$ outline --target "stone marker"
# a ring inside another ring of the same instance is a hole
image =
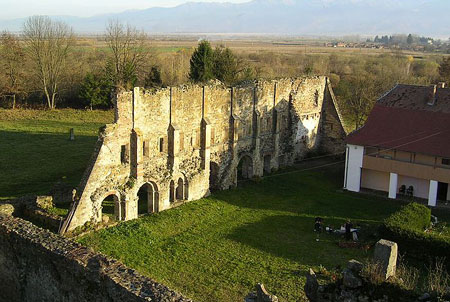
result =
[[[258,283],[255,288],[257,292],[252,292],[247,295],[244,299],[244,302],[278,302],[278,298],[275,296],[268,293],[263,284]]]
[[[257,300],[257,302],[278,302],[278,298],[275,296],[268,293],[263,284],[258,283],[256,286]]]
[[[359,287],[362,286],[362,280],[351,270],[347,268],[343,270],[343,285],[347,288],[354,289]]]
[[[353,272],[353,273],[358,274],[361,272],[364,266],[363,263],[360,262],[356,260],[352,259],[350,260],[349,260],[347,264],[347,268]]]
[[[74,128],[70,128],[69,136],[69,140],[72,141],[76,140],[75,139],[74,132]]]
[[[36,196],[36,206],[42,209],[46,210],[52,208],[54,205],[52,196]]]
[[[319,285],[315,272],[310,268],[307,274],[306,275],[306,281],[304,289],[306,295],[310,302],[314,302],[318,301],[318,289]]]
[[[0,214],[3,215],[11,216],[14,213],[15,209],[13,205],[11,204],[6,203],[4,204],[0,204]]]
[[[376,244],[374,254],[374,261],[381,266],[381,272],[383,277],[387,279],[390,277],[395,275],[398,252],[398,248],[397,243],[388,240],[380,239]]]

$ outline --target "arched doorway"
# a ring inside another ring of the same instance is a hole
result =
[[[184,182],[182,178],[180,177],[177,182],[176,193],[176,199],[179,200],[183,200],[184,198]]]
[[[146,183],[142,185],[138,192],[138,215],[149,213],[158,212],[159,199],[159,195],[157,185],[151,181],[150,183]]]
[[[114,193],[110,193],[103,199],[102,204],[102,217],[107,216],[109,221],[110,220],[116,220],[120,221],[125,219],[125,211],[124,202],[120,203],[119,200],[118,196]],[[103,222],[104,221],[106,220],[102,218]]]
[[[237,176],[238,180],[241,179],[248,179],[253,177],[253,162],[251,157],[247,155],[246,155],[242,157],[237,167]]]
[[[271,173],[271,155],[265,155],[263,159],[264,159],[264,175],[266,175],[270,173]]]
[[[218,164],[214,162],[210,162],[210,168],[209,183],[210,191],[214,191],[218,189],[219,185],[219,166]]]
[[[169,202],[172,203],[175,201],[175,184],[173,180],[171,180],[170,183],[169,198]]]

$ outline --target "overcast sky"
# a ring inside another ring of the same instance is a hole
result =
[[[166,7],[175,6],[183,3],[195,1],[179,0],[75,0],[0,0],[0,19],[10,19],[26,17],[32,15],[67,15],[87,17],[100,14],[120,12],[132,9],[143,9],[157,6],[162,7]],[[196,2],[234,2],[232,3],[248,2],[248,0],[196,0]]]

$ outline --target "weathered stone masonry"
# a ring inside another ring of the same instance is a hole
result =
[[[255,82],[251,85],[229,88],[218,82],[206,86],[190,85],[154,90],[144,90],[136,88],[131,92],[124,92],[118,95],[115,101],[115,122],[102,128],[91,162],[79,187],[74,205],[64,224],[62,232],[69,231],[88,222],[97,223],[102,221],[102,201],[109,196],[115,200],[115,216],[121,221],[137,218],[139,211],[138,192],[144,192],[146,198],[145,212],[156,212],[171,208],[185,201],[199,199],[209,194],[211,189],[227,189],[237,184],[238,178],[252,178],[291,164],[309,151],[318,149],[334,153],[344,150],[343,139],[345,135],[332,90],[326,76],[305,78]]]
[[[167,302],[190,302],[192,301],[175,292],[164,285],[141,275],[134,270],[128,268],[118,261],[99,254],[66,238],[35,226],[31,223],[15,217],[0,215],[0,302],[41,301],[57,301],[78,302],[82,301],[127,302],[152,301]]]

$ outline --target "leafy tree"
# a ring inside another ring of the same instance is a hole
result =
[[[80,98],[83,99],[90,107],[92,111],[93,107],[107,108],[111,107],[111,92],[113,88],[113,84],[106,77],[102,77],[95,75],[89,72],[85,77],[81,85],[80,92]]]
[[[190,60],[190,66],[189,79],[195,82],[206,82],[214,78],[214,55],[213,51],[209,42],[204,40],[199,43],[199,45],[194,51]]]
[[[152,66],[150,71],[145,78],[144,87],[149,88],[161,87],[162,85],[161,72],[159,67],[155,65],[156,66]]]
[[[34,72],[40,82],[43,91],[47,100],[48,107],[52,109],[56,108],[56,97],[63,72],[65,67],[65,63],[71,48],[74,42],[74,37],[72,29],[66,24],[62,22],[52,21],[48,16],[34,16],[28,18],[25,23],[23,29],[24,38],[27,52],[34,64]]]
[[[450,57],[448,57],[444,59],[439,68],[439,74],[442,81],[447,82],[450,86]]]
[[[23,81],[24,53],[20,45],[18,40],[11,34],[7,32],[4,32],[1,37],[1,45],[3,60],[3,70],[6,77],[5,94],[3,95],[12,97],[13,101],[12,106],[14,110],[16,103],[16,96],[21,93],[23,93]]]

